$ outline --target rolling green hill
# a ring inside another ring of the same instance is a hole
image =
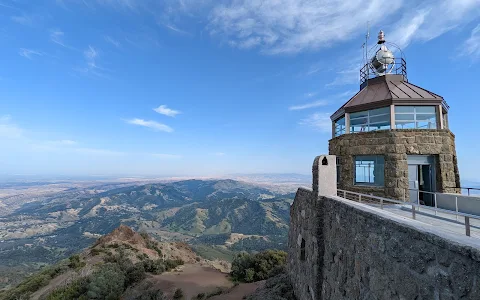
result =
[[[37,202],[31,202],[22,206],[11,214],[0,219],[0,269],[5,276],[0,276],[0,287],[13,284],[33,270],[44,264],[51,264],[88,246],[99,236],[110,232],[123,223],[137,230],[143,230],[161,240],[179,240],[188,242],[204,249],[212,246],[218,249],[211,253],[226,253],[243,250],[259,250],[285,247],[289,220],[289,208],[295,194],[281,194],[269,188],[232,180],[187,180],[170,183],[151,184],[113,189],[85,198],[54,197]]]

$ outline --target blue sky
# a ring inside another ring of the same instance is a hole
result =
[[[289,172],[309,173],[314,156],[327,152],[330,135],[329,115],[358,91],[358,71],[362,56],[361,49],[368,21],[372,32],[371,44],[380,28],[385,31],[387,39],[402,46],[407,58],[409,81],[444,96],[450,106],[450,126],[456,137],[461,176],[465,179],[479,179],[480,158],[477,154],[480,137],[477,122],[480,103],[478,96],[480,57],[480,0],[390,1],[331,0],[327,1],[285,0],[234,0],[228,1],[192,0],[166,1],[142,0],[0,0],[0,174],[83,175],[143,175],[147,176],[200,175],[217,175],[229,173]]]

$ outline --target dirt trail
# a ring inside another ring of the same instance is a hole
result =
[[[260,281],[260,282],[241,284],[240,284],[232,289],[228,294],[224,294],[216,296],[209,298],[211,300],[238,300],[243,299],[244,296],[249,295],[255,292],[256,289],[259,288],[263,287],[265,283],[265,281]]]
[[[180,287],[183,291],[186,299],[190,299],[200,293],[207,293],[214,291],[217,287],[228,288],[232,287],[233,283],[228,279],[228,275],[211,268],[201,266],[192,264],[187,264],[182,267],[180,272],[171,272],[153,276],[157,287],[162,288],[169,287],[173,290]]]

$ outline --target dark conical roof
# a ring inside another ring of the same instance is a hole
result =
[[[382,107],[392,104],[415,105],[441,105],[444,101],[443,97],[406,81],[402,75],[386,75],[370,79],[362,85],[362,89],[331,116],[333,119],[346,112],[348,113],[353,112],[360,111]]]

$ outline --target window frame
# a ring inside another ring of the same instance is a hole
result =
[[[433,105],[395,105],[395,129],[419,129],[423,130],[427,129],[438,129],[438,120],[437,107]],[[434,122],[431,122],[434,124],[432,128],[419,127],[418,124],[422,122],[427,122],[424,120],[418,120],[417,115],[429,115],[433,116]],[[428,107],[435,109],[433,113],[417,112],[417,108],[421,108]],[[397,112],[398,107],[409,107],[413,108],[413,112]],[[413,116],[413,119],[400,120],[397,116],[401,116],[401,115],[405,116],[409,115]],[[413,128],[398,128],[405,124],[413,124]]]
[[[335,120],[334,125],[334,137],[337,137],[346,134],[346,119],[345,115]],[[343,124],[339,124],[339,120],[340,121],[343,120]]]
[[[391,115],[390,106],[384,106],[386,107],[381,107],[369,110],[362,111],[356,112],[350,114],[350,133],[368,132],[375,131],[384,130],[388,130],[392,128],[391,119]],[[387,122],[389,127],[390,128],[382,129],[375,129],[371,130],[370,128],[375,125],[384,123],[386,122],[371,122],[371,119],[377,117],[382,117],[384,116],[388,116]],[[352,128],[356,125],[352,125],[352,121],[358,120],[362,120],[360,119],[366,119],[366,123],[364,125],[366,129],[366,130],[356,131]],[[376,110],[380,110],[381,109],[385,109],[386,112],[382,113],[380,113],[372,114],[372,112]],[[366,115],[361,115],[355,118],[355,114],[359,114],[360,113],[366,113]],[[354,115],[353,119],[352,115]]]
[[[353,158],[353,185],[356,186],[381,187],[385,187],[385,159],[384,155],[355,155]],[[357,182],[357,161],[368,161],[373,159],[374,163],[373,166],[373,170],[374,182]],[[381,182],[376,182],[376,172],[381,178],[382,176]],[[380,171],[376,171],[376,167],[377,168],[380,168]],[[381,157],[381,163],[380,159]]]

